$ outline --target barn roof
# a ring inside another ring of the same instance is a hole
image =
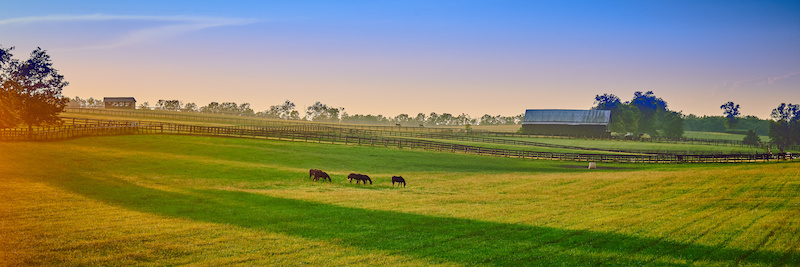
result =
[[[522,124],[548,124],[571,125],[609,125],[611,113],[610,110],[572,110],[550,109],[530,109],[526,111]]]
[[[136,100],[132,97],[104,97],[104,102],[136,102]]]

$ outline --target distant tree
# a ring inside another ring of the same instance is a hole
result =
[[[198,108],[196,104],[192,102],[185,104],[181,109],[180,111],[183,112],[198,112]]]
[[[314,105],[307,107],[306,114],[306,119],[313,121],[338,122],[339,122],[339,118],[340,112],[344,111],[344,108],[336,108],[330,107],[317,101]]]
[[[755,130],[750,129],[745,136],[742,141],[745,144],[749,145],[753,145],[755,146],[760,144],[761,142],[760,138],[756,132]]]
[[[299,120],[299,112],[295,110],[295,105],[292,101],[286,100],[283,104],[270,106],[271,107],[267,110],[256,115],[262,117],[279,119],[294,120]]]
[[[138,107],[138,109],[143,110],[150,110],[149,106],[149,102],[142,102]]]
[[[615,111],[612,111],[610,130],[617,133],[622,134],[633,133],[637,133],[639,127],[638,126],[641,116],[639,109],[631,105],[627,104],[620,104]]]
[[[393,122],[397,124],[406,124],[410,122],[412,120],[408,114],[399,114],[392,119]]]
[[[30,59],[23,61],[13,59],[11,52],[13,48],[0,48],[0,65],[2,71],[0,75],[0,128],[13,127],[21,123],[27,124],[29,131],[34,126],[59,123],[62,121],[58,116],[65,108],[68,98],[62,96],[61,91],[68,84],[53,66],[50,56],[45,51],[37,47],[30,55]]]
[[[488,114],[485,114],[480,118],[479,123],[481,125],[496,125],[497,123],[497,121],[495,117]]]
[[[427,115],[423,113],[418,113],[413,120],[416,124],[417,123],[421,125],[424,125],[427,121]]]
[[[156,103],[155,110],[176,111],[180,111],[181,109],[182,103],[178,100],[160,100]]]
[[[596,95],[594,105],[595,103],[595,109],[600,110],[612,110],[612,114],[619,106],[623,104],[619,98],[613,94],[608,94],[606,93],[602,95]]]
[[[800,144],[800,105],[796,104],[791,104],[781,103],[778,108],[772,110],[771,117],[775,120],[770,122],[770,129],[769,136],[773,144],[776,145],[779,150],[783,151],[790,146]]]
[[[740,115],[739,109],[739,105],[730,101],[726,103],[720,106],[720,107],[723,111],[723,113],[727,119],[726,123],[729,129],[734,129],[737,123],[738,116]]]
[[[663,136],[667,138],[674,139],[678,139],[682,137],[684,132],[683,129],[683,120],[682,115],[678,112],[671,111],[667,111],[662,118],[661,128]]]
[[[662,114],[666,114],[667,108],[667,103],[662,99],[655,96],[651,90],[645,93],[638,91],[634,93],[634,97],[630,102],[630,104],[638,108],[641,114],[638,125],[640,133],[646,133],[654,137],[659,135],[658,130],[658,119],[657,115]]]

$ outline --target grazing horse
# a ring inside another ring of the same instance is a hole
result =
[[[309,172],[309,179],[313,179],[314,177],[314,175],[317,171],[321,171],[317,169],[310,169]]]
[[[316,169],[311,169],[309,172],[311,177],[312,175],[314,181],[319,181],[320,177],[323,180],[327,179],[330,183],[331,181],[331,180],[330,176],[326,173],[320,170]]]
[[[406,185],[406,183],[403,177],[401,176],[392,176],[392,183],[393,187],[396,181],[398,183],[398,185],[402,183],[403,187],[407,186]]]
[[[366,175],[360,174],[350,173],[352,174],[348,175],[348,180],[349,180],[351,184],[353,179],[354,180],[355,179],[357,181],[357,185],[362,180],[365,185],[367,180],[368,181],[372,184],[372,180]]]

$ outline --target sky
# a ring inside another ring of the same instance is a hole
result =
[[[78,1],[6,0],[0,4],[0,47],[12,47],[16,59],[26,59],[36,46],[46,50],[61,75],[71,84],[61,92],[67,97],[135,97],[139,103],[175,99],[203,106],[213,101],[247,103],[257,112],[290,99],[300,111],[318,101],[332,107],[343,107],[348,114],[392,115],[426,113],[465,113],[477,118],[485,114],[511,116],[521,114],[527,109],[590,109],[597,94],[611,93],[628,102],[636,91],[652,91],[668,103],[668,109],[694,115],[723,115],[720,106],[730,100],[740,105],[741,114],[769,118],[771,110],[783,103],[800,103],[800,1],[709,1],[705,0],[599,1],[468,1],[370,1],[250,1],[238,0],[216,1]]]

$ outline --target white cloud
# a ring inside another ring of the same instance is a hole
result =
[[[143,43],[156,40],[162,40],[180,34],[216,27],[244,25],[258,22],[254,19],[215,17],[187,16],[150,16],[92,14],[94,15],[59,15],[24,17],[0,20],[0,26],[14,24],[27,24],[61,22],[77,22],[128,21],[161,22],[165,24],[122,33],[120,37],[114,41],[103,44],[89,46],[81,49],[94,49],[113,48]]]

